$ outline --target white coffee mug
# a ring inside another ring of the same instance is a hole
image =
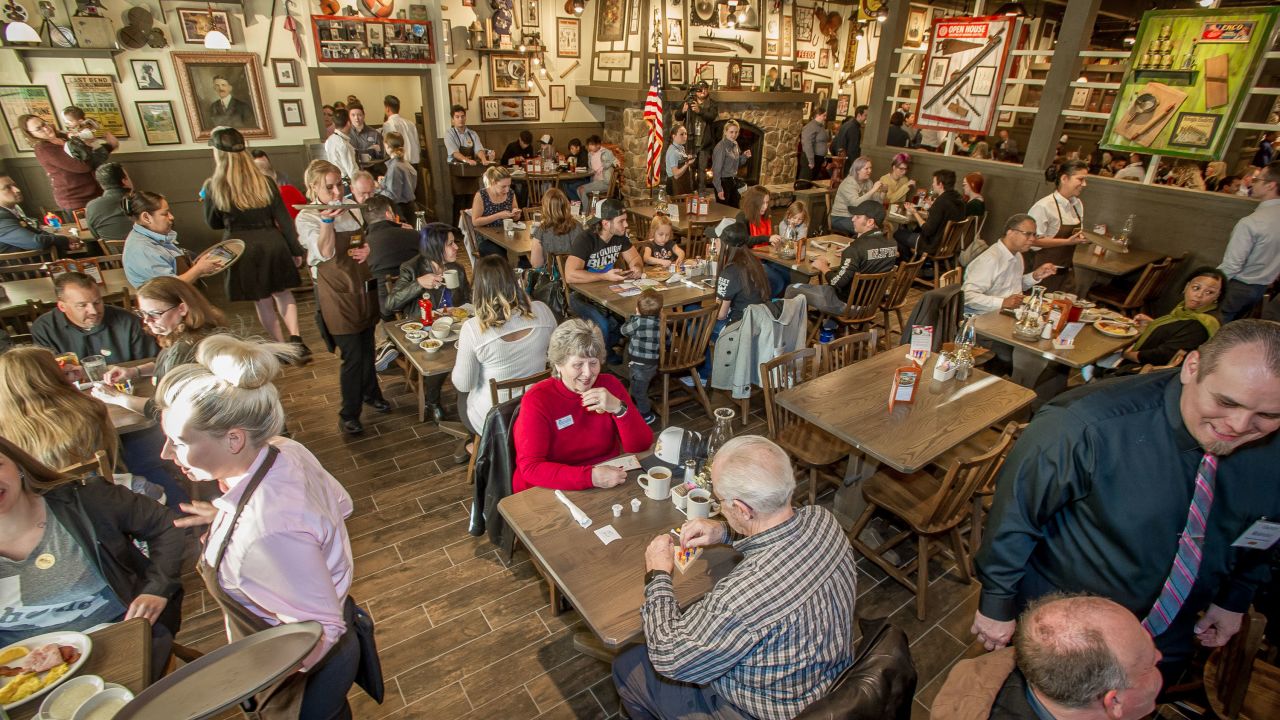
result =
[[[455,289],[459,287],[459,275],[457,269],[447,269],[443,274],[446,288],[451,289]]]
[[[711,494],[709,490],[698,488],[693,490],[689,491],[687,501],[687,509],[686,513],[688,518],[707,518],[710,516],[711,504]]]
[[[664,500],[669,496],[672,476],[671,471],[664,467],[656,467],[646,473],[641,475],[638,479],[639,484],[645,491],[647,497],[654,500]]]

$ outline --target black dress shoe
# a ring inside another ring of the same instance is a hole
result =
[[[339,428],[342,433],[349,435],[354,435],[364,433],[364,428],[362,424],[359,420],[340,420],[339,424]]]
[[[386,400],[382,398],[379,398],[374,400],[366,400],[364,403],[379,413],[390,413],[392,409],[392,405]]]

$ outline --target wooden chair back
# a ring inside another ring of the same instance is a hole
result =
[[[976,224],[976,218],[972,216],[959,221],[948,221],[944,229],[942,239],[934,256],[935,263],[939,261],[950,261],[954,258],[961,247],[962,242],[967,238],[971,230]]]
[[[79,479],[91,473],[97,473],[108,482],[113,482],[113,472],[107,454],[104,450],[97,450],[92,458],[60,469],[61,474],[74,478]]]
[[[1239,631],[1221,649],[1214,652],[1209,661],[1205,675],[1205,690],[1214,713],[1227,720],[1236,720],[1244,708],[1256,664],[1265,636],[1266,618],[1251,607],[1243,614]]]
[[[763,393],[767,425],[770,437],[777,438],[785,429],[805,423],[804,420],[776,402],[776,395],[786,390],[797,386],[812,379],[819,351],[813,347],[805,347],[789,353],[782,354],[760,365],[760,381]]]
[[[943,288],[948,286],[961,284],[963,280],[963,268],[957,267],[943,273],[938,277],[937,284],[937,288]]]
[[[56,251],[52,247],[45,250],[32,250],[4,253],[0,253],[0,267],[15,265],[36,264],[50,262],[57,259]]]
[[[103,302],[107,305],[112,305],[131,312],[133,311],[132,296],[130,289],[126,286],[113,293],[103,293]]]
[[[122,254],[126,241],[124,240],[114,240],[101,238],[97,238],[96,241],[99,245],[104,255]]]
[[[939,490],[929,502],[922,529],[926,532],[938,532],[957,525],[971,509],[971,499],[977,490],[989,482],[993,483],[995,475],[1013,441],[1012,433],[1003,433],[995,446],[985,452],[964,460],[958,460],[949,468],[941,482]]]
[[[0,311],[0,328],[4,329],[16,344],[16,337],[20,335],[31,335],[31,326],[38,317],[46,312],[48,308],[45,304],[36,300],[28,300],[25,305],[17,305]]]
[[[1161,260],[1150,263],[1144,268],[1141,275],[1124,300],[1122,305],[1123,309],[1140,309],[1156,296],[1165,283],[1173,268],[1173,258],[1166,257]]]
[[[984,483],[980,485],[975,492],[979,495],[988,496],[994,494],[996,477],[1013,445],[1023,430],[1027,427],[1028,423],[1020,423],[1011,420],[1004,428],[995,446],[1000,447],[1007,438],[1008,442],[999,458],[998,462]]]
[[[79,230],[88,230],[87,219],[87,208],[80,208],[78,209],[73,209],[72,214],[73,220]]]
[[[114,269],[123,269],[123,263],[122,254],[113,254],[104,256],[97,258],[97,264],[101,270]]]
[[[489,388],[492,404],[496,406],[503,402],[512,398],[521,396],[534,384],[551,377],[551,371],[549,368],[528,376],[508,379],[500,381],[491,378],[489,382]]]
[[[929,257],[927,253],[912,260],[902,262],[897,266],[894,277],[884,301],[879,308],[884,312],[899,310],[904,306],[913,282],[917,276],[920,269]]]
[[[707,224],[695,222],[690,222],[683,241],[682,245],[686,258],[701,258],[706,257],[708,250],[708,240],[704,232],[708,226]]]
[[[651,219],[644,214],[628,208],[626,212],[628,220],[628,226],[629,234],[632,240],[637,246],[647,241],[649,234]]]
[[[557,173],[526,173],[523,180],[527,188],[527,206],[532,207],[541,206],[543,196],[547,190],[558,187],[559,177]]]
[[[895,271],[891,270],[881,273],[858,273],[851,284],[842,315],[838,320],[847,325],[874,321],[884,300]]]
[[[680,372],[700,365],[704,360],[718,311],[718,305],[710,305],[691,311],[683,311],[663,308],[661,318],[659,370],[664,373]]]
[[[869,358],[876,353],[879,331],[873,330],[850,334],[826,343],[817,344],[819,374],[822,375]]]
[[[0,266],[0,282],[5,282],[19,280],[35,279],[47,276],[44,263],[29,263],[25,264],[6,265]]]
[[[465,209],[461,214],[461,227],[463,238],[464,249],[467,254],[470,264],[473,269],[477,266],[479,255],[476,237],[476,231],[470,209]]]

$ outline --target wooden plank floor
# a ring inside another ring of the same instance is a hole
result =
[[[465,477],[465,468],[452,464],[455,441],[428,423],[417,423],[414,399],[394,369],[380,377],[384,392],[396,407],[388,416],[366,411],[364,436],[348,438],[337,431],[338,360],[325,352],[312,323],[314,304],[305,299],[299,304],[305,337],[316,359],[303,368],[289,368],[278,384],[294,438],[308,446],[352,495],[356,509],[347,523],[357,564],[353,596],[373,614],[387,687],[385,704],[376,706],[356,687],[351,695],[356,718],[507,718],[609,718],[617,715],[618,699],[606,664],[575,652],[571,635],[583,626],[576,612],[553,616],[545,588],[522,550],[506,565],[486,538],[473,538],[467,531],[472,489]],[[860,617],[888,616],[909,634],[920,679],[913,717],[927,718],[929,705],[954,661],[979,652],[967,633],[977,602],[977,584],[961,582],[951,567],[932,566],[928,617],[922,622],[915,619],[913,595],[862,559],[857,606]],[[221,616],[193,573],[184,578],[187,593],[179,641],[206,651],[224,643]],[[250,307],[235,305],[233,329],[251,334],[260,332]],[[735,423],[735,432],[766,433],[762,405],[755,398],[747,431]],[[709,419],[676,411],[670,423],[696,429],[709,428]],[[730,405],[726,395],[715,393],[715,405]],[[454,401],[452,390],[446,387],[446,402]]]

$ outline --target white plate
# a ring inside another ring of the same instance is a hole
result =
[[[55,682],[20,700],[4,705],[3,710],[8,711],[21,706],[32,700],[43,696],[69,678],[73,676],[89,657],[92,647],[92,642],[88,636],[78,632],[64,631],[47,633],[29,638],[0,648],[0,652],[16,646],[21,646],[33,651],[43,646],[51,643],[73,646],[81,653],[79,659],[71,665],[67,672]],[[5,684],[12,681],[11,677]]]
[[[442,338],[431,335],[426,339],[434,339],[439,340],[446,344],[457,340],[460,334],[460,327],[456,325],[451,329],[450,334]]]
[[[419,322],[407,322],[400,325],[399,327],[403,332],[418,331],[422,331],[424,328],[423,324]]]
[[[1100,333],[1111,337],[1120,338],[1126,338],[1135,337],[1140,334],[1139,329],[1132,324],[1125,326],[1126,330],[1119,332],[1114,332],[1104,328],[1103,323],[1108,321],[1098,320],[1092,326]]]

